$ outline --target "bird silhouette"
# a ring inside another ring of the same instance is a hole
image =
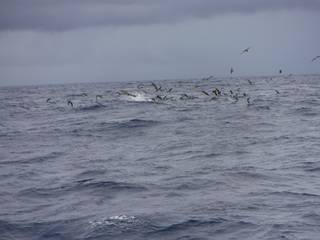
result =
[[[320,55],[319,55],[315,57],[314,57],[311,62],[313,62],[319,58],[320,58]]]
[[[241,52],[241,55],[245,53],[248,53],[251,48],[252,47],[249,47],[245,49]]]

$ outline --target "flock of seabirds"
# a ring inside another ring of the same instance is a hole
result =
[[[173,92],[173,88],[166,88],[151,82],[151,84],[144,84],[142,83],[137,86],[138,90],[143,92],[143,94],[151,94],[146,91],[151,86],[154,90],[152,93],[153,96],[149,98],[150,101],[156,103],[162,102],[170,100],[189,100],[199,98],[196,96],[190,95],[186,93],[181,93],[177,96],[170,96],[170,93]],[[250,105],[250,97],[246,92],[241,93],[239,87],[235,91],[231,90],[227,91],[217,88],[213,88],[215,89],[209,91],[201,90],[200,91],[201,94],[207,97],[211,100],[216,100],[222,96],[226,96],[232,99],[235,104],[239,99],[242,98],[246,99],[247,104]],[[136,91],[121,90],[115,93],[119,96],[124,96],[129,97],[134,100],[135,98],[139,98],[142,94]],[[98,101],[104,97],[100,94],[95,96],[95,103],[101,106],[105,106]],[[87,97],[89,95],[86,93],[82,93],[80,94],[74,94],[68,97]],[[70,98],[67,101],[67,105],[73,108],[75,106]],[[49,104],[57,103],[50,97],[45,100]],[[241,52],[241,55],[249,52],[252,47],[248,47]],[[214,76],[203,77],[202,80],[210,80],[214,78]],[[311,63],[319,59],[320,59],[320,55],[313,57]],[[250,79],[246,79],[250,85],[254,84]],[[231,66],[230,74],[233,74],[234,70]],[[283,70],[279,69],[278,73],[281,75]],[[274,90],[277,94],[281,93],[275,89]]]

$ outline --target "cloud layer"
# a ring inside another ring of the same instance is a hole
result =
[[[83,28],[102,26],[115,26],[144,25],[161,23],[173,23],[191,19],[204,18],[208,18],[217,15],[232,13],[253,13],[262,11],[300,9],[318,11],[320,10],[320,0],[210,0],[105,0],[36,0],[1,0],[0,7],[0,30],[23,30],[62,31]]]

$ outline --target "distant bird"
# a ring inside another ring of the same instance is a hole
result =
[[[282,74],[282,70],[280,68],[279,73],[280,74]]]
[[[245,49],[241,52],[241,55],[245,53],[248,53],[251,48],[252,47],[249,47]]]
[[[221,91],[217,88],[216,88],[211,92],[214,93],[216,96],[221,95]]]
[[[67,105],[68,103],[68,107],[70,104],[72,108],[74,106],[71,100],[68,100]]]
[[[253,85],[253,82],[249,79],[247,79],[248,83],[251,85]]]
[[[144,87],[144,85],[145,84],[141,83],[137,85],[137,88],[140,89]]]
[[[230,70],[230,74],[233,74],[234,70],[232,67]]]
[[[218,96],[218,92],[217,89],[215,89],[211,92],[213,93],[217,96]]]
[[[164,98],[163,98],[159,95],[157,95],[156,98],[162,100],[164,100]]]
[[[99,98],[100,99],[104,97],[101,95],[96,95],[96,101],[97,103]]]
[[[48,103],[51,99],[52,98],[47,98],[46,102]]]
[[[204,91],[200,91],[203,93],[208,96],[210,95],[205,91],[203,90]]]
[[[319,58],[320,58],[320,55],[319,55],[315,57],[314,57],[311,62],[313,62]]]
[[[209,80],[213,78],[213,76],[211,74],[210,76],[202,78],[202,80]]]
[[[186,93],[184,93],[180,95],[180,100],[186,100],[193,99],[197,98],[197,97],[185,94]]]
[[[247,103],[250,104],[250,97],[247,98]]]
[[[155,83],[152,82],[151,85],[155,88],[156,92],[161,90],[161,86],[158,87]]]
[[[279,91],[275,89],[275,91],[278,95],[279,94],[281,93]]]

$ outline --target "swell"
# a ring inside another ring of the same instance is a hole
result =
[[[34,198],[44,198],[59,197],[68,194],[84,192],[90,192],[91,194],[106,195],[111,196],[117,193],[131,193],[145,191],[148,189],[142,185],[136,184],[123,182],[105,181],[98,181],[91,179],[82,179],[84,180],[79,180],[71,184],[67,184],[55,187],[46,188],[42,187],[36,188],[31,188],[25,189],[19,192],[19,196],[23,197]]]
[[[50,153],[38,156],[33,156],[28,158],[24,158],[16,160],[8,160],[0,161],[0,165],[3,164],[27,164],[31,163],[32,164],[36,164],[44,162],[48,162],[48,161],[56,159],[64,155],[64,153],[62,152],[52,152]]]

